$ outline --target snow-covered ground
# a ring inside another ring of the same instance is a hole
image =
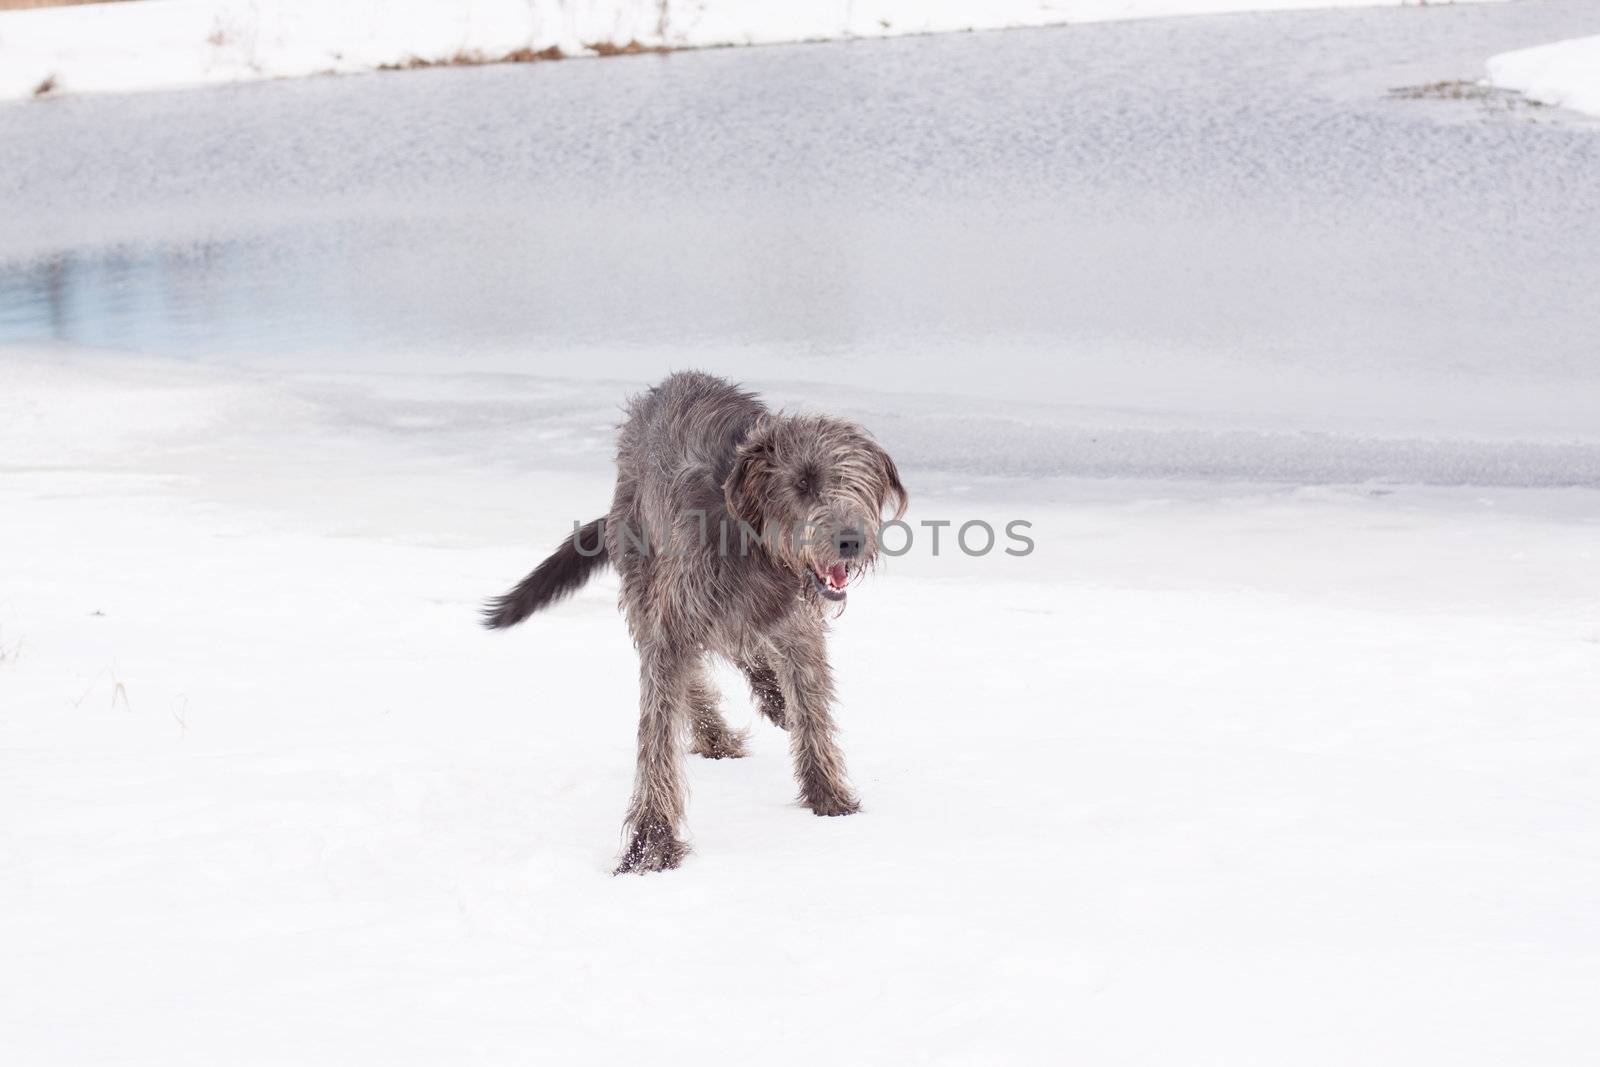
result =
[[[0,12],[0,100],[44,93],[125,91],[365,70],[417,62],[481,62],[553,50],[570,57],[618,47],[691,48],[1049,25],[1226,12],[1421,3],[1425,0],[898,0],[693,0],[689,4],[662,0],[359,0],[329,4],[319,0],[141,0],[137,2]]]
[[[1600,496],[1590,490],[1315,489],[1115,482],[985,482],[911,472],[913,519],[1026,517],[1039,549],[1024,559],[912,552],[858,592],[834,630],[845,746],[867,809],[850,820],[818,820],[795,804],[785,749],[729,680],[730,718],[754,728],[754,755],[741,762],[693,761],[692,858],[679,872],[643,879],[609,877],[631,766],[635,668],[610,579],[510,634],[478,630],[474,610],[608,498],[605,467],[536,471],[512,461],[493,418],[463,436],[473,404],[585,405],[605,387],[519,376],[387,376],[231,371],[117,354],[15,347],[0,352],[0,560],[0,1045],[14,1063],[679,1062],[1059,1063],[1064,1050],[1091,1062],[1587,1063],[1600,1039],[1592,998],[1600,960],[1600,801],[1592,768],[1600,745]],[[546,427],[552,449],[604,426]]]
[[[1600,35],[1589,37],[1572,39],[1495,55],[1488,62],[1488,81],[1497,87],[1517,91],[1536,101],[1600,116]]]

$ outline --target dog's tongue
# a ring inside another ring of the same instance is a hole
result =
[[[835,563],[830,571],[830,584],[836,588],[842,588],[847,584],[848,576],[847,566],[843,563]]]

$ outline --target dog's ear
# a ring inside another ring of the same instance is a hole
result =
[[[726,505],[731,515],[736,519],[744,522],[759,533],[762,527],[763,513],[762,502],[766,496],[768,484],[774,472],[773,430],[770,423],[758,423],[738,447],[733,468],[723,486]]]
[[[902,483],[895,462],[882,447],[874,444],[874,448],[880,468],[880,482],[882,493],[879,504],[880,510],[893,499],[895,509],[893,518],[898,521],[907,510],[909,503],[909,494]]]

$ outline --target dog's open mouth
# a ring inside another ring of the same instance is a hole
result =
[[[846,588],[851,577],[849,565],[843,562],[839,562],[826,569],[814,564],[809,573],[818,593],[828,600],[838,602],[846,599]]]

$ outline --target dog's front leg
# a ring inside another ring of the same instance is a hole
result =
[[[692,660],[686,653],[659,641],[641,642],[640,716],[635,786],[626,821],[629,842],[615,873],[645,873],[677,868],[689,847],[676,836],[683,817],[686,786],[681,752]]]
[[[774,637],[774,667],[784,701],[796,776],[800,785],[800,799],[818,816],[848,815],[859,811],[861,805],[847,782],[843,757],[833,736],[835,728],[831,712],[833,693],[832,679],[827,657],[825,633],[820,619],[795,620]]]

